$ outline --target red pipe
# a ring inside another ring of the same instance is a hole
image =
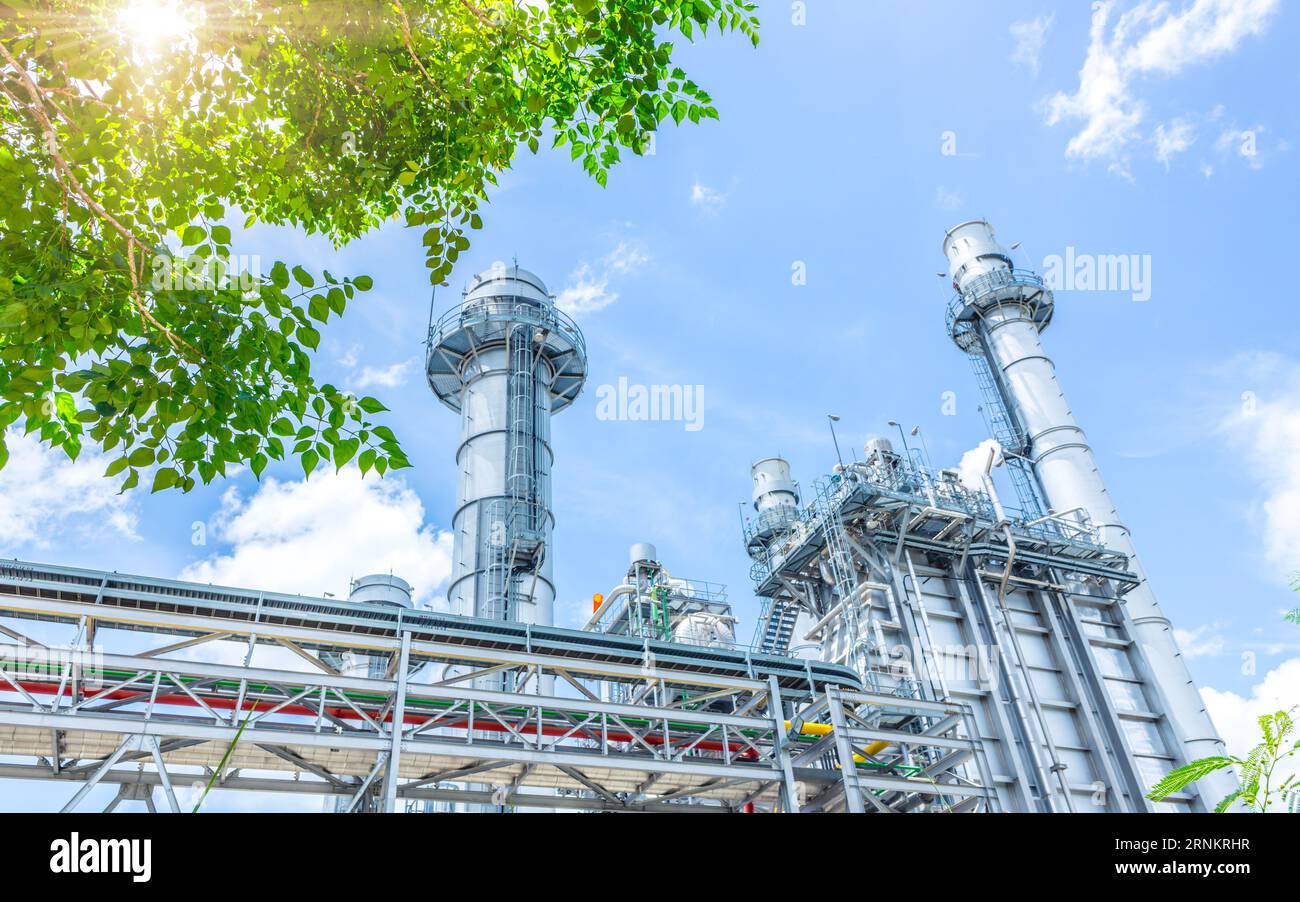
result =
[[[199,707],[198,703],[186,694],[158,695],[154,704]],[[18,685],[28,692],[50,695],[56,694],[57,687],[47,682],[35,681],[20,681]],[[147,699],[150,692],[118,689],[97,696],[104,699]],[[278,708],[281,713],[315,717],[317,711],[298,704],[289,704]],[[508,732],[507,728],[494,720],[480,721],[476,719],[473,727],[475,731]],[[223,697],[209,697],[204,699],[209,707],[230,710],[235,708],[235,700]],[[338,708],[326,707],[325,711],[334,716],[351,720],[360,720],[358,713],[349,707]],[[743,759],[753,759],[758,756],[754,750],[735,743],[728,743],[729,749]],[[240,712],[253,712],[275,708],[275,703],[248,701]],[[541,736],[562,736],[570,732],[568,727],[542,725]],[[721,741],[705,740],[696,744],[695,748],[711,751],[724,751],[724,745]],[[606,739],[616,742],[634,742],[633,734],[621,732],[606,732]],[[418,724],[428,722],[433,717],[407,712],[402,723]],[[468,718],[440,724],[440,728],[465,730],[469,728]],[[661,745],[665,742],[661,735],[651,734],[639,738],[648,744]],[[598,741],[601,734],[580,730],[571,735]],[[531,724],[516,728],[516,732],[536,735],[539,727]],[[71,687],[65,687],[61,695],[71,695]],[[384,717],[385,724],[392,721],[391,713]]]

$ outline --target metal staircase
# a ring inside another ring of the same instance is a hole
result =
[[[785,656],[788,652],[793,636],[794,627],[800,612],[799,605],[792,599],[783,596],[775,598],[764,598],[754,636],[753,644],[760,653]]]

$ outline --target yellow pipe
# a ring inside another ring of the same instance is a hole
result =
[[[800,729],[801,734],[812,736],[824,736],[833,732],[833,726],[828,724],[804,722]],[[874,755],[882,751],[891,744],[887,741],[878,741],[866,747],[865,751],[870,755]],[[855,763],[863,763],[867,760],[863,756],[855,754],[854,759]],[[787,732],[793,728],[791,721],[784,721]]]

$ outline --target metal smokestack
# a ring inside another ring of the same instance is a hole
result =
[[[1039,338],[1053,315],[1054,298],[1038,276],[1015,270],[1009,253],[997,243],[992,227],[985,221],[970,221],[951,229],[942,244],[958,296],[949,310],[949,325],[954,341],[966,352],[984,357],[1011,421],[1010,428],[1021,447],[1006,450],[1029,464],[1048,506],[1056,511],[1086,510],[1104,545],[1127,556],[1141,583],[1125,596],[1135,635],[1150,665],[1154,681],[1165,702],[1169,721],[1187,761],[1224,753],[1224,748],[1178,649],[1171,625],[1156,600],[1131,540],[1102,479],[1092,451],[1065,398],[1051,361]],[[1195,784],[1210,808],[1235,788],[1230,776],[1216,774]]]
[[[556,308],[541,278],[525,269],[500,264],[472,279],[459,306],[441,317],[429,332],[427,381],[441,402],[462,415],[462,434],[456,457],[460,480],[454,517],[454,560],[448,599],[454,613],[482,618],[552,625],[555,589],[552,577],[550,479],[553,455],[549,440],[551,415],[572,404],[586,379],[587,359],[583,336],[575,323]]]

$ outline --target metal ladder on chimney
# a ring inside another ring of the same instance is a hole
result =
[[[1029,443],[1027,437],[1004,403],[1004,394],[1000,380],[991,368],[985,354],[969,354],[969,359],[984,401],[981,410],[991,435],[1003,447],[1003,457],[1023,514],[1029,519],[1037,519],[1046,512],[1036,486],[1036,479],[1029,458]]]
[[[520,601],[515,590],[515,574],[536,572],[542,537],[542,525],[539,521],[537,466],[538,456],[536,376],[537,359],[533,325],[513,325],[508,340],[509,376],[506,487],[508,503],[504,533],[505,569],[504,619],[518,619]]]

